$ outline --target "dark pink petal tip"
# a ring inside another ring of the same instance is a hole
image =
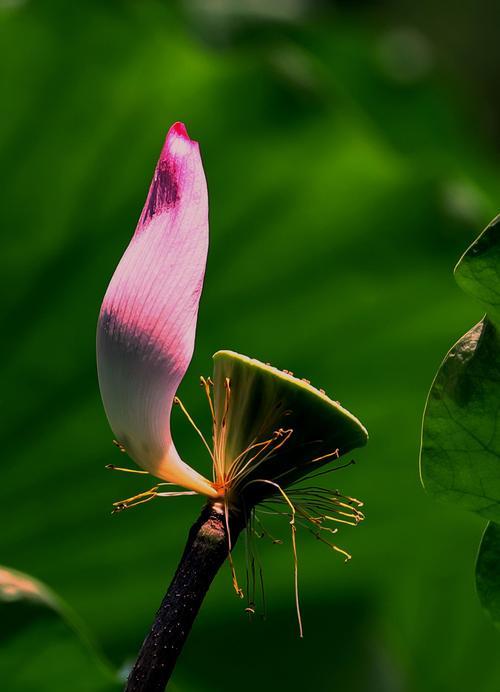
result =
[[[167,134],[163,148],[160,156],[159,165],[161,165],[164,161],[176,159],[180,161],[198,151],[198,143],[190,138],[184,124],[180,122],[175,122],[170,128]]]
[[[189,139],[189,135],[188,134],[185,126],[184,123],[180,122],[175,122],[171,127],[168,133],[167,138],[170,134],[174,134]]]
[[[144,209],[136,232],[140,233],[145,226],[156,216],[168,208],[173,209],[177,206],[184,188],[192,182],[192,173],[201,167],[198,143],[189,138],[185,125],[180,122],[176,122],[170,127],[165,140],[150,188]]]

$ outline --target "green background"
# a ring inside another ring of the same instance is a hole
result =
[[[249,622],[231,588],[229,570],[222,571],[209,595],[175,672],[177,691],[300,690],[366,692],[463,691],[496,692],[500,687],[499,639],[475,597],[473,567],[483,523],[479,518],[435,503],[422,491],[418,474],[420,423],[427,390],[445,352],[481,315],[480,308],[455,285],[451,269],[461,253],[498,210],[498,97],[494,90],[499,47],[489,38],[496,19],[471,3],[463,3],[451,27],[447,5],[420,4],[420,13],[405,3],[313,5],[298,1],[70,2],[0,2],[2,287],[0,562],[43,579],[78,611],[109,657],[119,667],[134,657],[180,556],[188,528],[199,512],[200,499],[159,500],[124,514],[110,517],[110,503],[148,487],[142,478],[105,472],[106,463],[121,463],[101,406],[95,371],[95,323],[107,282],[136,225],[166,130],[174,120],[184,121],[192,138],[200,141],[211,198],[211,245],[194,360],[179,392],[194,418],[207,430],[208,414],[198,382],[199,374],[211,374],[211,355],[221,347],[236,350],[307,377],[361,418],[372,436],[367,447],[355,455],[358,464],[334,475],[334,486],[365,501],[366,523],[339,533],[339,543],[354,555],[348,565],[307,534],[298,535],[300,583],[305,639],[298,640],[293,599],[293,567],[290,546],[262,545],[269,617]],[[195,467],[208,474],[209,457],[176,410],[173,423],[177,446]],[[46,658],[46,679],[54,679],[55,656]],[[97,689],[90,674],[87,690]]]

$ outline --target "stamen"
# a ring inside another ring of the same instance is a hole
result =
[[[245,608],[247,612],[251,611],[251,614],[255,614],[255,558],[254,551],[252,551],[252,535],[251,531],[245,531],[245,541],[246,553],[245,557],[246,561],[247,598],[248,608]]]
[[[234,485],[235,481],[241,476],[249,465],[266,449],[271,445],[275,438],[274,437],[263,442],[252,444],[236,457],[235,461],[231,465],[228,473],[227,482],[228,485]],[[236,472],[239,462],[242,458],[252,450],[258,448],[260,448],[258,452],[247,461],[243,467]]]
[[[255,513],[255,509],[252,508],[245,532],[246,577],[247,589],[247,608],[245,609],[250,615],[254,615],[256,611],[256,597],[257,587],[260,587],[260,593],[262,601],[262,617],[265,618],[267,614],[267,609],[263,573],[263,569],[260,560],[258,551],[254,541],[254,536],[262,536],[255,529],[254,521],[258,520]],[[256,575],[258,571],[258,581]]]
[[[210,407],[213,414],[213,428],[215,481],[221,489],[225,487],[224,460],[224,452],[227,434],[227,417],[229,409],[230,397],[230,378],[225,378],[224,382],[225,394],[225,398],[222,418],[219,428],[215,415],[211,399],[209,398]],[[208,384],[212,382],[210,380],[201,380]]]
[[[232,556],[232,544],[230,527],[229,522],[229,511],[228,504],[226,498],[224,498],[224,512],[226,528],[228,539],[228,560],[230,567],[231,574],[233,586],[237,595],[241,598],[245,597],[244,596],[243,592],[239,585],[237,580],[236,573]]]
[[[230,469],[229,473],[228,480],[234,480],[234,476],[231,472],[238,464],[241,459],[247,454],[254,449],[260,447],[269,445],[273,440],[271,437],[270,439],[263,442],[250,444],[245,450],[238,455],[232,463]]]
[[[179,405],[179,406],[186,417],[201,439],[209,453],[213,463],[215,463],[214,455],[203,434],[194,421],[183,404],[179,397],[175,396],[174,399],[174,404]]]
[[[260,444],[265,445],[252,457],[235,473],[231,473],[234,465],[231,465],[228,479],[228,483],[232,485],[243,475],[244,476],[246,469],[253,464],[252,470],[256,469],[281,447],[285,444],[293,433],[293,429],[281,429],[274,431],[272,439]],[[274,442],[281,440],[273,447],[261,458],[257,462],[255,461],[259,456],[263,452]],[[243,453],[238,458],[249,451],[252,448],[250,447]]]
[[[221,422],[221,429],[219,437],[219,447],[217,456],[220,462],[222,462],[219,472],[223,475],[224,468],[223,465],[223,453],[226,445],[227,429],[227,418],[229,410],[230,400],[231,394],[230,379],[226,377],[224,381],[225,394],[224,407]]]
[[[338,448],[334,450],[334,451],[315,458],[308,462],[306,463],[314,463],[330,458],[334,456],[339,459],[339,450]]]
[[[115,439],[112,440],[112,441],[114,445],[118,448],[120,452],[125,453],[126,453],[126,449],[124,445],[117,440]]]
[[[211,378],[205,378],[202,376],[200,376],[200,384],[204,389],[210,408],[213,426],[215,426],[216,417],[211,395],[210,388],[213,384]]]
[[[355,526],[364,519],[364,515],[350,503],[354,502],[354,498],[347,498],[337,493],[333,495],[328,489],[320,488],[306,488],[293,490],[288,492],[288,498],[295,508],[298,518],[298,525],[302,526],[312,533],[322,542],[326,543],[329,547],[345,556],[346,560],[351,559],[351,555],[346,551],[323,538],[320,532],[327,532],[333,534],[337,533],[338,529],[322,525],[326,520]],[[260,510],[261,512],[280,515],[285,515],[285,512]],[[332,516],[332,511],[341,516],[347,516],[353,520],[348,521],[337,516]],[[308,508],[321,512],[316,517],[309,512]],[[341,507],[347,507],[351,512],[343,512]],[[270,502],[277,502],[271,498]]]
[[[345,561],[346,563],[352,559],[352,555],[346,551],[332,543],[323,538],[320,534],[315,532],[311,529],[309,529],[311,533],[313,533],[318,540],[327,545],[333,550],[345,556]]]
[[[321,471],[314,474],[308,474],[308,478],[313,478],[331,473],[335,471],[340,470],[349,466],[355,464],[355,460],[350,460],[350,461],[338,466]],[[311,463],[320,461],[335,455],[338,459],[340,454],[338,448],[331,453],[318,457],[307,462],[305,462],[304,466]],[[298,470],[299,466],[293,466],[277,476],[276,476],[274,480],[279,480],[293,473]],[[299,479],[290,485],[293,485],[299,482],[303,479]]]
[[[325,519],[339,523],[352,526],[356,526],[359,522],[360,521],[352,521],[344,520],[330,516],[325,515]]]
[[[104,467],[107,468],[105,469],[137,474],[149,475],[149,472],[148,472],[144,470],[137,469],[133,469],[122,467],[115,466],[114,464],[108,464]]]
[[[172,491],[170,492],[158,492],[156,493],[156,497],[175,497],[193,495],[197,495],[198,493],[194,491]]]
[[[171,485],[175,485],[170,483],[159,483],[153,487],[153,488],[121,501],[114,502],[113,507],[112,514],[117,513],[152,500],[156,497],[175,497],[187,495],[194,495],[198,493],[191,491],[180,491],[158,492],[160,486]]]
[[[278,539],[275,538],[266,528],[255,512],[254,517],[255,519],[258,523],[261,529],[262,533],[260,534],[256,532],[258,536],[262,538],[265,537],[269,538],[272,542],[274,544],[282,544],[283,542],[282,540]]]
[[[287,504],[290,508],[290,523],[292,539],[292,545],[294,561],[294,580],[295,600],[297,617],[299,629],[299,637],[303,639],[303,630],[299,599],[298,584],[298,561],[296,539],[296,527],[295,523],[296,509],[283,489],[276,483],[267,479],[257,479],[249,481],[248,485],[259,482],[271,485],[277,489]]]
[[[219,465],[216,456],[216,432],[217,426],[215,412],[211,394],[211,386],[213,389],[213,382],[210,377],[206,378],[200,375],[200,384],[204,390],[209,405],[212,423],[212,440],[213,452],[212,457],[213,461],[212,470],[212,479],[217,488],[222,491],[224,487],[222,477],[219,472]]]
[[[329,474],[329,473],[343,469],[355,464],[355,460],[351,460],[339,466],[335,466],[335,467],[324,470],[308,476],[309,479],[315,478],[324,475]]]
[[[127,499],[113,503],[113,507],[112,514],[123,511],[124,510],[149,501],[153,499],[156,495],[158,487],[155,486],[149,490]]]

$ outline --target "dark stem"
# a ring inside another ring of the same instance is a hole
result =
[[[170,678],[177,660],[210,585],[221,566],[227,558],[229,549],[227,528],[222,506],[218,504],[207,504],[190,531],[185,549],[176,572],[158,611],[150,631],[143,643],[137,660],[130,674],[125,692],[163,692]],[[232,547],[244,525],[242,515],[229,517],[229,527]]]

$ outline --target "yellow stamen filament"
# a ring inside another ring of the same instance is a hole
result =
[[[346,551],[334,544],[329,542],[318,533],[310,529],[311,534],[312,532],[318,540],[327,545],[333,550],[345,556],[345,563],[352,559],[352,555]]]
[[[211,395],[210,388],[213,383],[210,378],[205,379],[202,375],[200,378],[200,382],[205,392],[209,405],[211,413],[212,422],[215,427],[216,417]]]
[[[220,481],[220,476],[219,469],[216,457],[216,446],[215,442],[216,438],[216,430],[217,426],[214,406],[212,401],[211,388],[213,385],[211,378],[205,378],[200,375],[200,383],[205,393],[209,405],[212,423],[212,442],[213,452],[211,455],[213,461],[212,470],[213,483],[218,483],[222,491],[223,485]]]
[[[358,521],[351,521],[345,520],[330,516],[325,515],[325,519],[339,523],[347,525],[355,526],[360,522]]]
[[[255,442],[250,445],[242,452],[238,455],[232,463],[230,469],[231,470],[235,469],[238,465],[239,461],[252,450],[261,447],[265,447],[269,445],[273,440],[271,437],[270,439],[262,442],[256,443]],[[233,475],[229,477],[233,480],[236,477]]]
[[[174,399],[174,404],[179,406],[186,417],[201,439],[203,443],[208,451],[213,462],[215,463],[214,457],[212,451],[203,434],[194,421],[179,397],[175,396]]]
[[[237,473],[231,473],[231,471],[234,467],[234,462],[231,466],[228,478],[228,484],[233,484],[246,470],[252,463],[254,467],[254,469],[264,462],[281,447],[285,444],[293,433],[292,429],[283,430],[281,427],[279,430],[275,431],[272,438],[263,443],[264,447],[255,455],[248,460],[241,469],[238,469]],[[261,453],[265,451],[275,440],[280,440],[278,444],[271,448],[263,457],[253,464]],[[239,455],[239,458],[249,451],[252,447],[251,445],[246,451]],[[252,445],[255,447],[258,445]]]
[[[259,451],[248,460],[245,462],[244,466],[235,472],[235,468],[237,468],[236,463],[231,464],[227,480],[227,484],[230,485],[234,484],[237,479],[242,475],[244,475],[245,470],[274,442],[275,438],[274,437],[261,443],[252,444],[237,457],[237,460],[240,460],[253,449],[260,447]],[[267,455],[263,458],[266,459]]]
[[[314,463],[325,460],[329,458],[334,457],[339,458],[339,450],[338,448],[334,450],[334,451],[313,459],[306,463]]]
[[[152,500],[156,497],[174,497],[198,494],[193,491],[182,491],[158,492],[159,488],[166,485],[174,485],[170,483],[160,483],[148,490],[126,499],[119,501],[113,503],[113,508],[112,513],[116,513],[135,506]]]
[[[116,513],[151,500],[156,496],[156,487],[149,490],[131,497],[124,500],[118,501],[113,503],[113,508],[112,513]]]
[[[216,478],[224,484],[224,451],[226,446],[227,430],[227,417],[229,412],[229,408],[231,393],[230,380],[226,377],[224,381],[225,395],[223,413],[220,425],[220,427],[216,426],[214,433],[214,452],[216,460]]]
[[[109,470],[113,470],[123,472],[131,473],[136,474],[148,475],[150,474],[146,471],[138,469],[132,469],[123,467],[119,467],[112,464],[108,464],[105,468]]]

